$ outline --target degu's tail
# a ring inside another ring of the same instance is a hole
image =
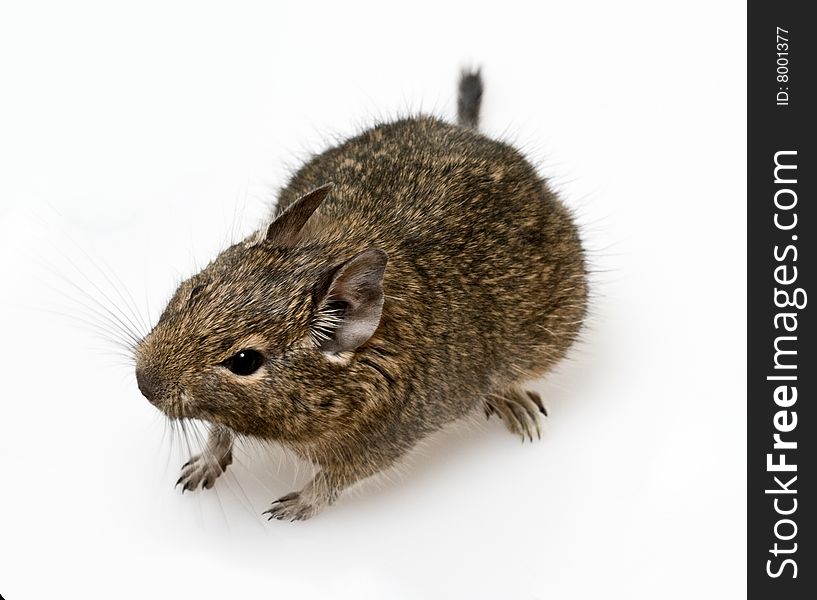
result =
[[[480,71],[477,69],[472,71],[468,70],[462,70],[460,78],[458,92],[458,124],[461,126],[474,129],[478,128],[480,106],[483,90],[483,86]]]

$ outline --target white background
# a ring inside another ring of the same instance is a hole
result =
[[[745,5],[737,2],[687,2],[675,8],[656,2],[416,2],[218,3],[4,2],[0,11],[0,403],[0,593],[10,600],[64,597],[101,598],[738,598],[745,595]],[[262,522],[268,502],[304,483],[308,471],[279,450],[239,452],[239,464],[209,492],[183,495],[172,488],[188,450],[138,392],[127,361],[74,317],[94,321],[94,309],[130,310],[112,286],[128,292],[145,320],[154,319],[178,281],[258,224],[290,170],[306,155],[378,119],[420,109],[453,117],[457,71],[464,64],[482,64],[486,87],[482,129],[520,145],[578,213],[595,268],[593,317],[580,346],[554,376],[539,385],[551,412],[542,442],[522,445],[498,423],[474,419],[435,436],[398,471],[362,488],[308,523]]]

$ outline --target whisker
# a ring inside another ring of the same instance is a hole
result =
[[[101,275],[128,309],[127,313],[115,302],[65,253],[63,248],[54,245],[51,237],[47,238],[47,242],[57,254],[61,256],[74,270],[78,274],[93,287],[113,306],[118,310],[120,315],[130,324],[134,331],[140,338],[144,336],[150,328],[125,284],[117,274],[115,270],[106,264],[99,254],[96,258],[67,231],[62,229],[61,237],[67,240],[88,262],[93,269]],[[64,278],[66,277],[60,270],[51,270]],[[86,292],[87,297],[92,297]]]
[[[65,298],[83,306],[87,309],[95,310],[98,316],[104,316],[109,321],[111,325],[116,324],[120,331],[124,334],[136,344],[140,342],[142,337],[132,323],[124,321],[118,314],[61,272],[52,268],[47,265],[43,265],[75,291],[90,302],[91,306],[80,302],[75,298],[68,295],[65,291],[47,284],[51,289]],[[110,298],[105,297],[110,303]]]
[[[133,358],[133,353],[135,346],[132,340],[116,329],[109,329],[105,326],[111,324],[103,321],[97,322],[76,314],[72,314],[46,308],[39,308],[39,312],[49,313],[67,319],[74,321],[90,329],[101,337],[106,341],[123,350],[127,351],[127,356]]]
[[[112,307],[116,309],[121,317],[128,322],[132,329],[141,339],[147,332],[140,329],[139,327],[128,314],[123,311],[121,307],[110,298],[100,286],[89,277],[67,256],[66,259],[79,275],[85,279],[96,291],[100,293],[105,300],[109,302]]]

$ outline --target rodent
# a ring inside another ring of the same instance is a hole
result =
[[[171,419],[196,418],[212,424],[204,451],[184,465],[178,483],[185,490],[210,487],[231,462],[234,437],[249,436],[284,444],[320,469],[309,484],[276,500],[265,514],[275,519],[306,520],[334,502],[345,488],[394,464],[421,439],[476,409],[500,417],[511,432],[532,439],[546,410],[538,394],[525,390],[525,382],[543,376],[566,354],[585,320],[588,288],[584,250],[571,214],[523,155],[511,146],[478,133],[477,126],[483,87],[480,72],[464,72],[459,81],[458,124],[423,115],[380,124],[308,160],[280,193],[272,222],[245,240],[226,249],[203,270],[180,284],[155,326],[135,350],[137,384],[144,396]]]

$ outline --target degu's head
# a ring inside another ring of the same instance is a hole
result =
[[[316,189],[297,200],[272,223],[247,240],[228,248],[203,270],[180,284],[154,328],[137,346],[135,354],[137,384],[144,396],[170,418],[202,418],[250,435],[297,439],[326,424],[344,407],[327,405],[326,391],[334,378],[342,377],[351,353],[372,338],[380,323],[384,301],[383,280],[388,256],[376,247],[344,247],[342,240],[318,241],[304,229],[307,222],[330,191],[331,184]]]

